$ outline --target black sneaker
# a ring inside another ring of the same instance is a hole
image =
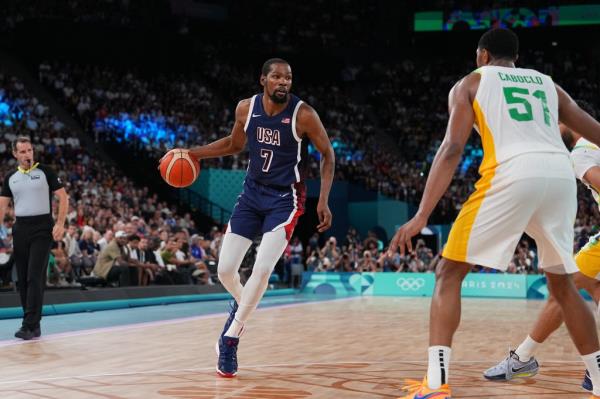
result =
[[[24,340],[29,340],[40,337],[41,335],[41,331],[39,327],[35,328],[32,330],[24,326],[23,326],[13,335],[17,338],[20,338]]]

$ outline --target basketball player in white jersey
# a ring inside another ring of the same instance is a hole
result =
[[[560,307],[555,298],[551,295],[546,305],[529,335],[514,351],[510,351],[509,356],[497,365],[484,372],[484,377],[491,380],[506,381],[516,378],[530,377],[536,375],[539,369],[539,364],[533,356],[539,345],[547,339],[563,323],[563,318]],[[559,126],[564,143],[571,151],[571,156],[576,176],[591,190],[594,199],[600,204],[600,196],[598,192],[600,185],[600,148],[577,133],[561,123]],[[588,244],[575,255],[575,262],[580,271],[574,274],[574,281],[577,287],[586,290],[598,305],[600,301],[600,233],[590,237]],[[595,118],[596,114],[594,109],[585,101],[577,100],[579,106]],[[591,391],[593,387],[589,371],[586,371],[582,385],[584,389]]]
[[[590,373],[595,389],[593,398],[600,399],[600,349],[593,315],[577,291],[570,276],[577,268],[572,257],[573,229],[577,206],[575,178],[569,155],[562,142],[558,126],[559,120],[594,143],[600,144],[600,124],[578,107],[565,91],[554,83],[551,78],[534,70],[515,68],[518,55],[518,37],[507,29],[493,29],[482,35],[477,48],[477,70],[465,77],[452,88],[449,95],[449,120],[446,134],[433,162],[419,208],[415,216],[398,230],[388,250],[412,251],[411,239],[424,228],[431,213],[450,184],[473,126],[481,136],[484,155],[479,171],[482,178],[475,184],[476,189],[463,206],[453,226],[436,272],[436,285],[430,311],[429,360],[427,375],[424,380],[407,386],[405,399],[451,398],[451,391],[448,383],[452,338],[460,322],[462,281],[474,264],[505,270],[521,236],[525,232],[535,240],[540,254],[540,264],[546,273],[549,289],[561,307],[567,328]]]

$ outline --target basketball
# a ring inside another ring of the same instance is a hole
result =
[[[177,188],[182,188],[190,186],[198,177],[200,170],[200,165],[197,159],[191,156],[188,151],[180,149],[174,149],[170,151],[161,159],[159,167],[161,176],[167,184]]]

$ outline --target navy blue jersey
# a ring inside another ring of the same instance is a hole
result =
[[[307,151],[307,140],[301,139],[296,131],[296,122],[297,114],[302,102],[299,98],[291,94],[289,103],[283,111],[273,116],[268,116],[264,110],[262,101],[263,93],[252,96],[246,124],[244,128],[247,136],[250,159],[247,173],[250,178],[264,185],[277,186],[289,186],[304,180]]]

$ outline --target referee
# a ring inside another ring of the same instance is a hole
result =
[[[13,201],[16,220],[12,230],[15,262],[17,270],[19,291],[24,314],[21,328],[15,333],[15,337],[27,340],[41,336],[40,324],[43,301],[43,295],[47,274],[49,255],[53,240],[61,240],[64,233],[64,226],[68,205],[68,196],[63,185],[54,171],[46,166],[34,162],[33,145],[27,136],[19,136],[12,143],[13,156],[17,159],[18,169],[6,176],[0,194],[0,222],[3,222],[11,197]],[[51,202],[53,193],[59,198],[57,223],[53,223]]]

